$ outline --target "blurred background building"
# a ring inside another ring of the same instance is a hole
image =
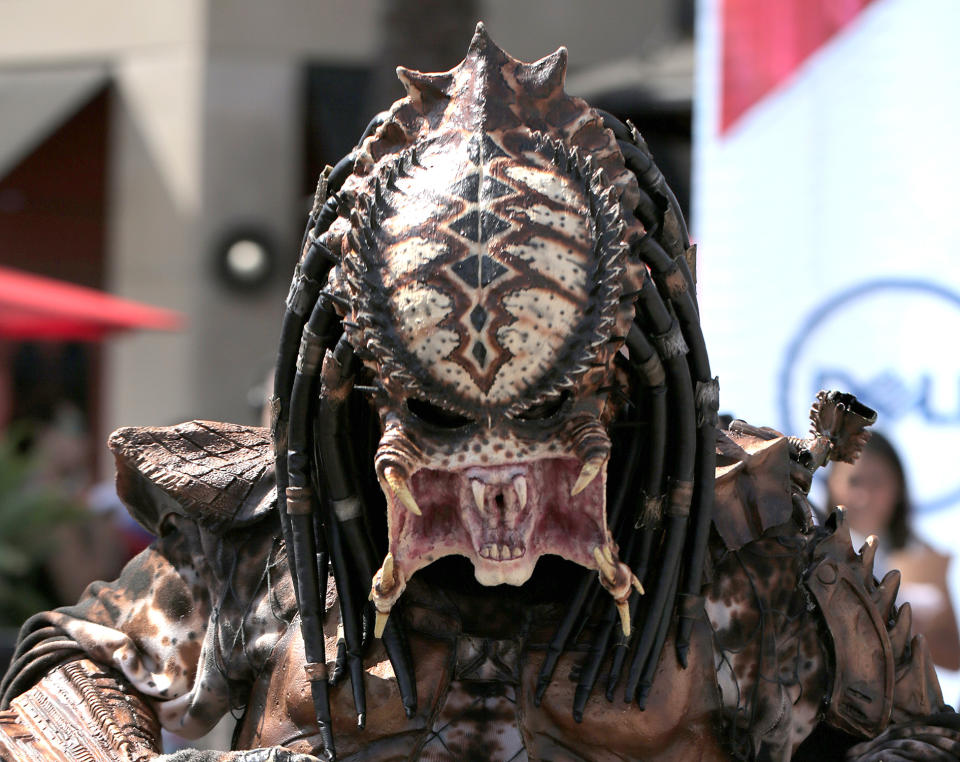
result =
[[[66,398],[81,411],[84,424],[98,443],[117,425],[171,424],[193,417],[254,423],[274,351],[284,299],[313,189],[320,171],[350,150],[371,116],[403,94],[394,74],[396,64],[441,71],[460,62],[477,19],[485,20],[494,39],[516,57],[533,61],[566,44],[570,51],[569,90],[646,123],[684,198],[688,198],[692,77],[692,2],[616,0],[548,2],[409,0],[175,0],[159,3],[106,0],[14,0],[3,3],[0,47],[0,264],[97,288],[179,312],[186,318],[184,331],[127,334],[103,344],[18,344],[7,348],[6,378],[0,383],[0,410],[6,420],[49,415],[50,404]],[[101,474],[109,474],[109,458],[98,457]]]

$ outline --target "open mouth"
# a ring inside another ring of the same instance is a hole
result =
[[[555,458],[492,467],[475,466],[455,471],[419,469],[410,480],[410,491],[420,511],[419,517],[398,500],[389,500],[390,548],[395,562],[405,579],[418,569],[443,556],[458,554],[472,559],[478,581],[485,585],[507,584],[521,585],[532,576],[537,559],[544,554],[555,554],[585,566],[594,566],[592,548],[606,544],[605,503],[605,469],[573,495],[582,464],[575,458]]]
[[[465,479],[469,482],[473,505],[463,513],[462,517],[476,553],[487,561],[506,562],[522,558],[526,553],[531,511],[528,501],[528,475],[525,467],[516,466],[496,469],[482,468],[468,469],[464,474]],[[469,496],[465,502],[470,504]],[[461,506],[464,501],[461,494]]]
[[[540,555],[554,554],[585,567],[599,570],[601,584],[611,593],[619,608],[624,632],[629,634],[627,600],[632,586],[642,593],[642,587],[627,566],[620,562],[605,522],[606,465],[592,469],[574,458],[553,458],[496,466],[473,466],[457,470],[420,469],[407,481],[385,478],[388,509],[389,551],[372,584],[371,597],[377,611],[377,635],[381,634],[390,610],[402,593],[407,581],[418,570],[447,555],[463,555],[472,561],[476,578],[482,585],[522,585],[531,577]]]

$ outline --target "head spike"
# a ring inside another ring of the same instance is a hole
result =
[[[495,43],[489,35],[483,22],[478,22],[474,34],[468,47],[468,51],[465,59],[465,63],[473,59],[483,59],[488,65],[492,64],[499,67],[513,59]]]
[[[548,97],[555,93],[562,93],[564,87],[568,55],[566,47],[560,47],[557,51],[535,62],[528,64],[521,63],[518,67],[516,73],[517,80],[532,91],[536,92],[543,97]]]
[[[435,73],[426,73],[407,68],[399,65],[396,70],[398,78],[404,87],[409,97],[413,100],[425,104],[449,97],[454,80],[453,72]]]

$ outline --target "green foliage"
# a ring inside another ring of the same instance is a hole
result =
[[[36,483],[34,477],[35,467],[32,459],[20,452],[18,438],[8,433],[0,442],[0,625],[18,625],[32,614],[53,604],[36,582],[44,562],[56,549],[56,529],[83,516],[83,508],[53,487]]]

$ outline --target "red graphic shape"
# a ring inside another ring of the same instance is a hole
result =
[[[721,0],[722,47],[722,103],[720,132],[725,133],[747,111],[772,90],[790,77],[805,60],[857,17],[860,12],[874,0]]]

